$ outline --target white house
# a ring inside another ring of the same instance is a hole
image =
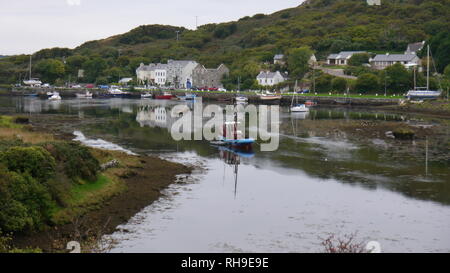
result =
[[[423,49],[424,45],[425,45],[425,41],[421,41],[423,42],[412,43],[408,44],[407,48],[405,52],[405,54],[416,54],[416,56],[418,52]]]
[[[147,82],[152,83],[159,86],[170,85],[176,88],[189,88],[192,86],[193,72],[198,63],[194,61],[176,60],[168,60],[168,64],[151,64],[147,65],[141,64],[136,70],[137,79],[141,83]]]
[[[284,74],[278,71],[274,72],[265,71],[261,71],[257,77],[257,82],[258,80],[259,85],[264,86],[273,86],[278,84],[287,80],[287,75]]]
[[[348,60],[355,54],[367,53],[364,51],[341,51],[340,53],[336,54],[330,54],[327,59],[327,64],[330,65],[346,65],[348,64]]]
[[[399,63],[406,67],[406,68],[415,67],[419,67],[419,69],[421,65],[421,61],[419,57],[415,54],[392,54],[386,53],[388,54],[381,54],[377,55],[369,60],[370,63],[372,68],[381,70],[385,68],[394,64]]]
[[[165,64],[150,64],[147,66],[142,63],[139,66],[136,70],[137,79],[139,83],[143,83],[147,82],[149,84],[163,86],[166,84],[167,72],[167,65]]]

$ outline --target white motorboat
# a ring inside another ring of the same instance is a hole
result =
[[[92,98],[93,96],[93,94],[91,92],[87,91],[83,94],[81,93],[77,93],[76,96],[78,98]]]
[[[247,97],[239,96],[235,98],[236,102],[247,102],[248,100],[248,98]]]
[[[144,93],[146,94],[141,94],[141,98],[151,98],[154,96],[150,93]]]

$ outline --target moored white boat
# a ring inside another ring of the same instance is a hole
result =
[[[309,112],[309,108],[304,104],[298,104],[296,105],[295,105],[290,108],[291,112]]]
[[[48,100],[53,101],[57,101],[62,99],[58,92],[53,92],[53,93],[48,99]]]
[[[265,94],[261,94],[260,97],[261,100],[266,101],[272,101],[279,100],[283,97],[280,95]]]
[[[77,93],[76,96],[78,98],[92,98],[93,96],[93,94],[91,92],[87,91],[83,94],[84,93]]]
[[[144,93],[146,94],[141,94],[141,98],[151,98],[154,96],[150,93]]]
[[[247,97],[239,96],[235,98],[236,102],[247,102],[248,100],[248,98]]]
[[[441,95],[442,91],[430,90],[430,48],[428,44],[427,51],[427,80],[426,87],[418,88],[414,87],[414,89],[407,92],[406,97],[407,99],[412,100],[421,100],[438,99]],[[416,80],[415,69],[414,72],[414,86],[416,86]]]

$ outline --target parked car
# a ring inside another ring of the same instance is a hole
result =
[[[218,88],[214,87],[212,87],[207,89],[210,91],[218,91]]]
[[[306,90],[297,91],[298,94],[305,94],[310,93],[310,90],[306,89]]]
[[[224,88],[219,88],[218,91],[222,92],[226,92],[228,91]]]
[[[82,88],[82,86],[80,85],[72,85],[71,88]]]
[[[93,84],[88,84],[87,83],[86,88],[95,88],[95,85]]]
[[[107,85],[99,85],[98,88],[103,89],[109,89],[109,86]]]

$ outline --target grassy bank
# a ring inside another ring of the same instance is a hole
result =
[[[0,212],[0,252],[44,250],[54,252],[64,251],[66,242],[73,240],[82,242],[84,251],[91,251],[103,233],[114,231],[115,227],[127,220],[159,197],[159,191],[174,181],[175,175],[190,172],[184,166],[155,158],[128,155],[124,153],[87,148],[75,142],[59,139],[32,126],[25,117],[0,116],[0,204],[3,208]],[[109,168],[101,168],[102,164],[109,162],[114,159],[117,164]]]

